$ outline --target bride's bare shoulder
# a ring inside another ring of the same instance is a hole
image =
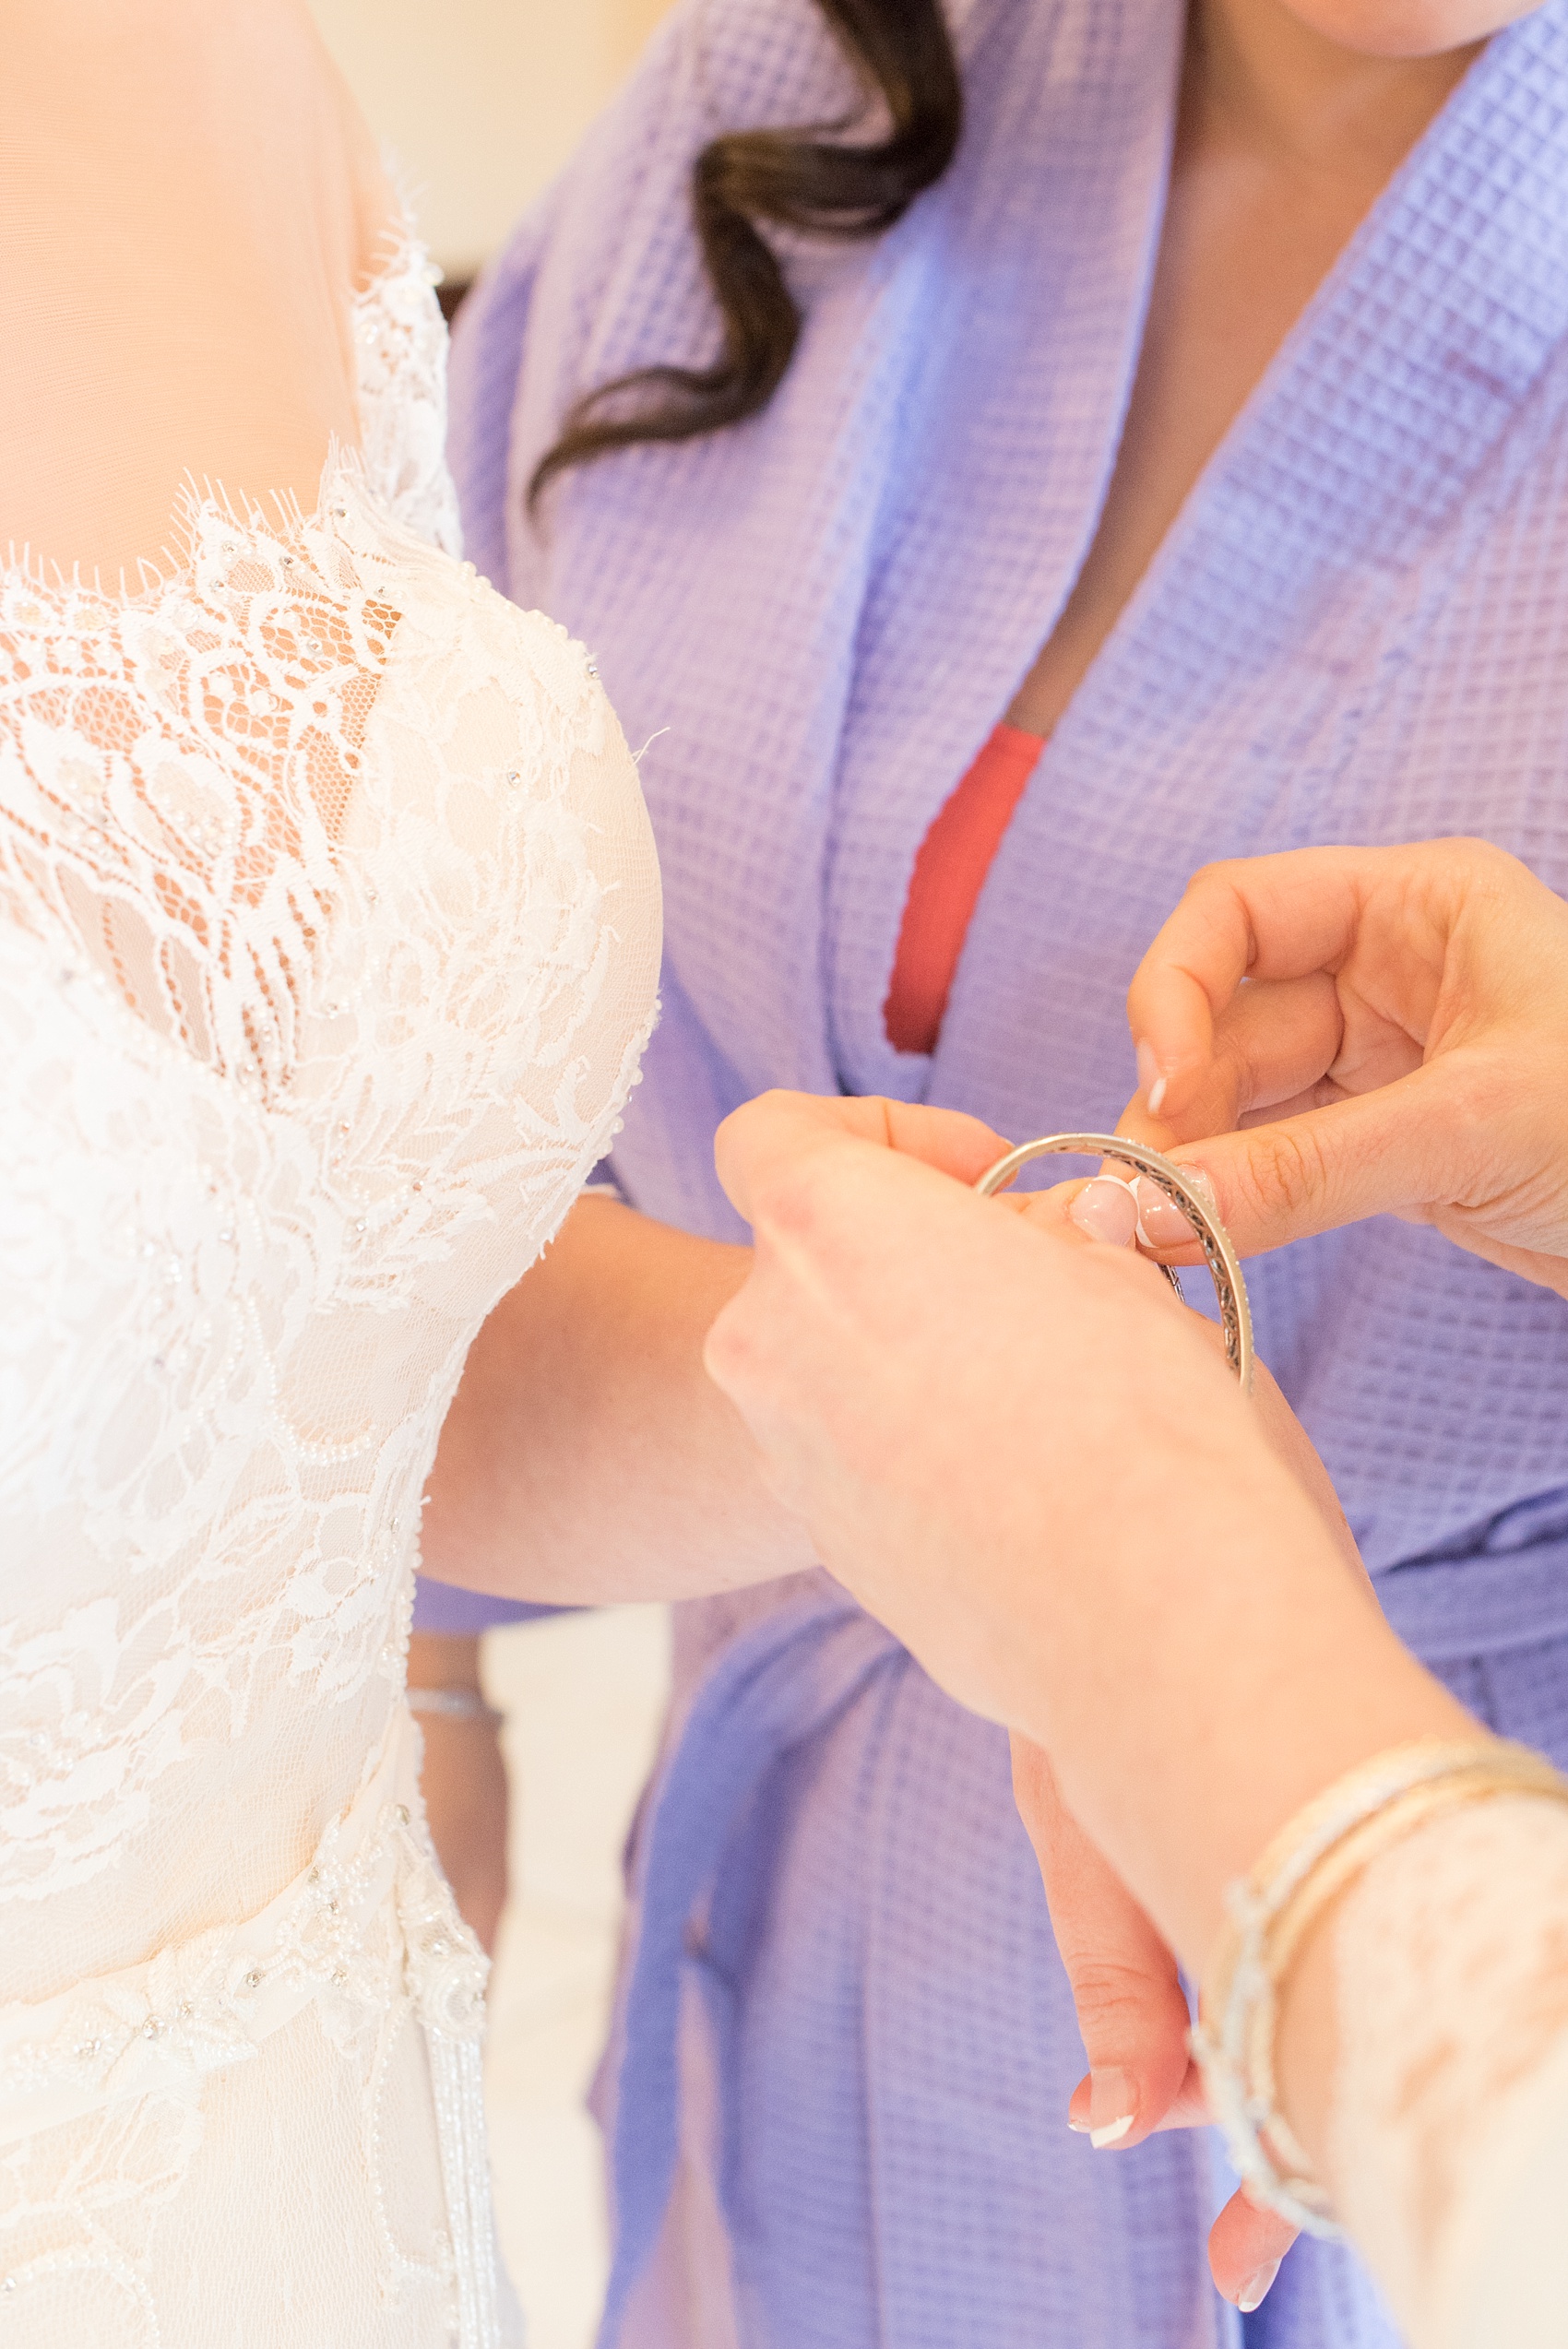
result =
[[[166,548],[181,485],[193,474],[256,499],[289,492],[312,504],[329,439],[356,433],[349,312],[394,208],[372,143],[300,0],[0,0],[0,208],[7,221],[7,266],[0,275],[0,334],[8,360],[0,380],[0,536],[47,562],[100,572],[107,583]]]

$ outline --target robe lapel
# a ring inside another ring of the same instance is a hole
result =
[[[1379,695],[1422,645],[1421,594],[1463,595],[1442,549],[1462,543],[1457,523],[1568,333],[1568,5],[1552,4],[1492,42],[1347,250],[1201,480],[1047,749],[983,892],[936,1056],[929,1097],[979,1109],[1019,1133],[1114,1118],[1134,1081],[1120,999],[1144,946],[1198,862],[1328,836],[1377,837],[1378,774],[1345,785]],[[1384,736],[1382,774],[1398,763]]]
[[[644,449],[567,478],[552,494],[552,562],[538,590],[593,647],[634,744],[659,733],[642,770],[664,874],[669,995],[691,1013],[654,1044],[655,1069],[700,1025],[720,1092],[739,1098],[769,1084],[831,1089],[876,1050],[883,988],[909,872],[929,819],[982,740],[1069,589],[1104,492],[1137,341],[1164,177],[1181,0],[973,0],[955,25],[967,72],[968,130],[956,167],[888,235],[865,247],[802,247],[790,258],[807,314],[797,359],[766,412],[742,430],[673,450]],[[616,267],[626,291],[612,341],[593,350],[590,380],[669,354],[672,340],[708,330],[679,194],[629,215]],[[821,119],[843,107],[842,65],[813,6],[778,0],[795,20],[787,48],[797,87],[703,93],[722,120]],[[563,401],[545,374],[529,380],[515,427],[517,449],[543,446]],[[684,143],[659,168],[683,173]]]
[[[826,955],[834,1064],[852,1089],[918,1093],[927,1064],[893,1052],[883,1035],[882,1006],[914,858],[924,831],[1002,713],[1064,604],[1090,541],[1112,467],[1138,351],[1164,197],[1184,11],[1176,0],[1067,0],[1065,6],[992,10],[965,60],[968,125],[959,160],[902,267],[919,303],[918,333],[926,356],[908,386],[882,528],[863,604],[829,846]]]

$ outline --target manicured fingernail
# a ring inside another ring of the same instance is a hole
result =
[[[1140,1089],[1145,1096],[1146,1108],[1150,1115],[1158,1116],[1162,1106],[1168,1086],[1168,1079],[1161,1071],[1151,1048],[1146,1041],[1140,1040],[1135,1048]]]
[[[1211,1179],[1201,1166],[1183,1162],[1181,1169],[1182,1174],[1212,1214],[1218,1216],[1218,1193]]]
[[[1087,2120],[1076,2118],[1070,2112],[1067,2124],[1071,2132],[1087,2135],[1090,2134],[1090,2126]]]
[[[1093,2149],[1105,2150],[1123,2141],[1134,2124],[1137,2099],[1134,2082],[1121,2070],[1108,2070],[1092,2073],[1088,2134]]]
[[[1251,2313],[1256,2310],[1267,2294],[1279,2272],[1280,2261],[1276,2260],[1254,2272],[1237,2296],[1236,2306],[1241,2313]]]
[[[1135,1198],[1138,1214],[1138,1237],[1145,1244],[1158,1248],[1181,1246],[1191,1241],[1194,1236],[1194,1228],[1182,1209],[1148,1178],[1141,1177],[1135,1184]]]
[[[1069,1209],[1069,1218],[1092,1239],[1124,1248],[1132,1242],[1137,1227],[1137,1209],[1128,1187],[1112,1178],[1093,1178],[1075,1198]]]

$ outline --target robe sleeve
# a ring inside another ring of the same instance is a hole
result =
[[[477,1636],[494,1627],[536,1619],[569,1610],[544,1604],[512,1601],[493,1596],[469,1591],[422,1576],[417,1583],[412,1625],[413,1632],[462,1637]]]

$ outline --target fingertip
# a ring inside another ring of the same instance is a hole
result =
[[[1147,1176],[1140,1176],[1134,1184],[1134,1194],[1138,1215],[1137,1237],[1142,1246],[1157,1251],[1191,1247],[1195,1236],[1194,1227],[1181,1206]]]
[[[1138,2083],[1126,2070],[1113,2066],[1091,2070],[1088,2112],[1090,2146],[1096,2151],[1111,2150],[1128,2139],[1135,2126],[1139,2106]]]
[[[1068,1210],[1068,1219],[1089,1239],[1119,1248],[1127,1248],[1134,1240],[1138,1225],[1138,1207],[1131,1187],[1115,1176],[1099,1175],[1087,1181],[1074,1198]]]
[[[1147,1038],[1139,1038],[1134,1046],[1140,1090],[1147,1114],[1152,1117],[1160,1116],[1169,1090],[1170,1078]]]
[[[1237,2296],[1235,2304],[1240,2313],[1252,2314],[1259,2307],[1278,2275],[1281,2260],[1276,2260],[1266,2263],[1253,2273],[1241,2287]]]
[[[1182,1174],[1210,1214],[1218,1216],[1219,1209],[1218,1192],[1212,1177],[1204,1166],[1194,1161],[1183,1161],[1182,1167]]]
[[[1257,2308],[1277,2278],[1282,2261],[1296,2238],[1296,2230],[1275,2210],[1256,2206],[1243,2189],[1231,2195],[1211,2228],[1208,2248],[1211,2275],[1220,2295],[1245,2314]]]

